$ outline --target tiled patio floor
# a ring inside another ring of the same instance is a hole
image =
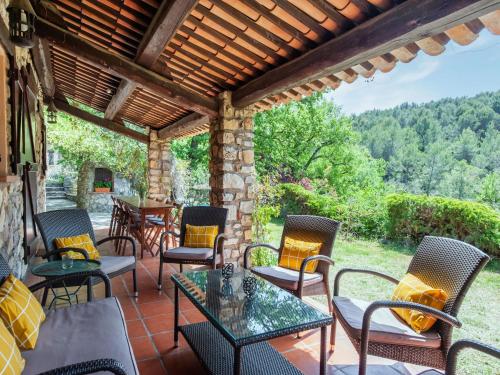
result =
[[[173,286],[170,277],[172,273],[179,272],[176,266],[164,265],[163,291],[159,292],[156,286],[159,262],[158,256],[154,258],[149,255],[145,255],[144,259],[138,261],[138,268],[137,273],[139,289],[139,298],[133,298],[131,273],[112,279],[112,293],[120,300],[127,324],[128,332],[141,375],[162,375],[201,374],[205,373],[195,355],[180,334],[180,346],[174,349],[173,334],[174,319]],[[319,374],[319,356],[320,334],[318,329],[302,333],[300,340],[293,335],[272,340],[271,344],[305,374]],[[340,326],[337,332],[336,348],[334,353],[328,353],[328,373],[333,373],[333,364],[356,364],[358,360],[358,355]],[[200,322],[205,320],[204,316],[193,306],[189,300],[180,293],[180,324],[184,324]],[[369,357],[369,363],[385,364],[394,362],[378,358]],[[327,307],[310,298],[305,300],[321,309],[327,311]],[[95,294],[98,299],[103,295],[103,288],[101,284],[96,287]],[[105,236],[104,230],[99,230],[96,234],[98,238]]]

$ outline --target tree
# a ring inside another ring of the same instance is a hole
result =
[[[426,194],[426,195],[435,194],[438,186],[444,175],[447,172],[452,160],[452,156],[448,146],[445,143],[437,142],[428,146],[428,150],[424,155],[420,180],[420,185],[422,192]]]
[[[470,129],[468,128],[463,130],[462,134],[460,136],[455,145],[455,158],[458,160],[464,160],[468,163],[470,163],[478,151],[478,139],[475,133]]]
[[[310,178],[317,181],[326,180],[328,185],[337,192],[343,194],[348,190],[351,178],[363,163],[369,156],[359,144],[359,136],[352,128],[351,119],[341,114],[340,110],[324,94],[316,93],[299,101],[280,106],[269,111],[257,114],[255,118],[255,148],[257,173],[261,176],[267,175],[276,176],[279,181],[297,182],[305,178]]]
[[[75,168],[78,174],[77,183],[77,206],[81,208],[87,208],[87,199],[90,181],[89,180],[90,172],[94,166],[106,167],[130,179],[136,184],[143,183],[146,175],[146,146],[134,140],[91,124],[59,111],[57,124],[48,124],[48,144],[62,155],[62,163]]]

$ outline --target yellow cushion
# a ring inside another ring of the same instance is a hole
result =
[[[95,247],[92,240],[88,234],[81,235],[70,237],[56,238],[55,241],[56,248],[58,249],[70,247],[75,248],[86,250],[91,260],[97,260],[101,257],[98,251]],[[71,251],[66,252],[60,255],[68,254],[72,259],[85,259],[83,254]]]
[[[0,374],[5,375],[19,375],[23,370],[25,365],[25,361],[22,357],[18,347],[17,346],[14,338],[7,329],[4,324],[0,320]]]
[[[292,239],[294,238],[285,237],[284,245],[278,266],[299,271],[303,260],[309,256],[318,255],[321,249],[322,243],[308,242]],[[311,261],[306,265],[305,272],[311,273],[315,272],[319,261]]]
[[[195,226],[187,224],[186,227],[186,231],[184,239],[184,246],[192,248],[213,248],[215,240],[218,234],[218,226]]]
[[[14,337],[17,345],[22,350],[34,349],[38,336],[40,325],[45,319],[45,314],[42,307],[30,290],[20,281],[11,274],[6,279],[0,288],[0,316],[6,327]]]
[[[432,288],[413,275],[408,273],[401,280],[395,289],[392,298],[393,301],[403,301],[416,303],[442,310],[448,297],[445,291],[441,289]],[[418,333],[424,332],[430,329],[436,321],[436,318],[414,310],[397,308],[399,309],[391,309],[404,320],[412,329]]]

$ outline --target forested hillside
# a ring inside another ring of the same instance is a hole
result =
[[[477,199],[495,205],[500,204],[500,91],[483,93],[471,98],[448,98],[423,104],[404,104],[388,110],[375,110],[366,112],[353,118],[353,127],[360,133],[362,142],[374,158],[383,159],[386,163],[384,179],[390,187],[414,193],[449,196],[461,199]]]

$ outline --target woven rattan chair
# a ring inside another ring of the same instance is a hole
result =
[[[110,278],[120,275],[127,272],[132,272],[133,276],[133,285],[134,295],[138,296],[137,280],[136,273],[136,245],[134,239],[128,236],[109,236],[97,242],[90,218],[86,210],[82,209],[64,209],[45,212],[35,215],[35,219],[43,240],[46,252],[45,257],[50,261],[60,259],[60,253],[67,251],[69,249],[57,249],[54,242],[56,238],[76,236],[84,234],[88,234],[96,247],[106,242],[113,241],[116,245],[116,240],[123,240],[131,243],[132,256],[101,256],[100,260],[101,264],[101,270]],[[88,254],[83,249],[70,249],[73,251],[80,252],[88,259]],[[45,290],[44,295],[43,302],[46,302],[47,290]]]
[[[458,375],[457,366],[458,356],[461,351],[465,349],[470,349],[484,353],[499,360],[500,358],[500,350],[489,345],[484,344],[474,340],[464,339],[457,341],[451,345],[448,354],[444,373],[435,369],[429,369],[419,373],[418,375]],[[401,362],[396,362],[395,364],[389,365],[368,365],[367,369],[370,375],[413,375]],[[333,368],[333,373],[337,375],[358,375],[359,369],[358,365],[335,365]]]
[[[163,263],[170,263],[179,264],[181,273],[183,269],[183,264],[195,264],[211,266],[213,269],[224,264],[224,260],[223,245],[226,238],[224,234],[228,209],[224,208],[202,206],[196,207],[187,207],[183,208],[180,233],[173,231],[167,231],[163,232],[160,238],[160,260],[158,282],[158,289],[162,289]],[[184,247],[184,242],[187,224],[195,226],[219,226],[218,235],[215,240],[213,248],[192,248]],[[171,248],[168,247],[168,236],[179,239],[179,247]],[[166,243],[166,249],[164,249]]]
[[[366,371],[366,360],[368,354],[439,369],[445,369],[446,357],[451,344],[452,332],[453,327],[460,327],[461,324],[456,317],[464,297],[471,284],[479,272],[489,260],[488,256],[473,246],[460,241],[446,238],[427,236],[421,242],[406,272],[414,275],[431,287],[443,289],[448,294],[448,299],[442,311],[416,303],[395,301],[379,301],[371,303],[339,296],[339,284],[341,276],[347,273],[363,273],[379,276],[397,285],[398,280],[390,276],[374,271],[355,269],[341,269],[335,277],[333,303],[335,320],[332,326],[332,337],[334,343],[337,320],[342,325],[360,356],[359,374],[364,375]],[[438,321],[428,332],[417,334],[388,308],[410,308],[434,316]]]
[[[332,311],[330,290],[328,277],[330,268],[334,263],[331,258],[335,239],[342,223],[327,218],[307,215],[288,215],[285,220],[284,228],[279,249],[267,244],[254,244],[247,247],[244,254],[244,268],[250,268],[249,258],[253,249],[260,247],[265,247],[278,252],[280,258],[286,236],[294,239],[309,242],[320,242],[323,244],[318,255],[307,257],[302,263],[300,271],[291,270],[277,266],[267,267],[251,267],[252,272],[282,288],[288,290],[300,298],[310,295],[327,295],[330,312]],[[305,268],[308,263],[315,260],[319,261],[317,269],[315,273],[305,273]]]

